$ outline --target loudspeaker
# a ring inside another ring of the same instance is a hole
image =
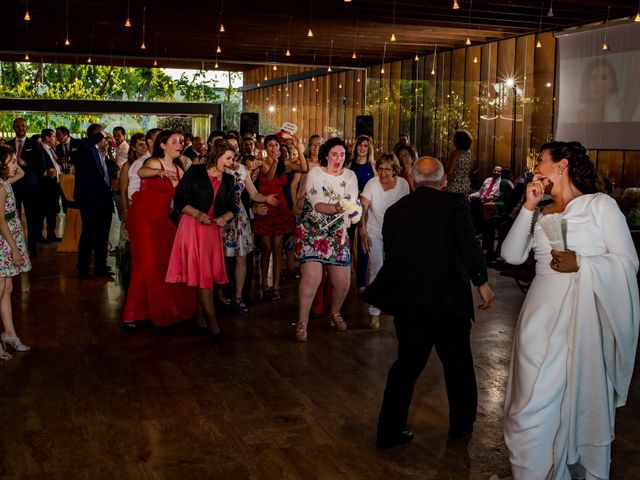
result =
[[[255,135],[259,135],[259,113],[247,112],[242,112],[240,119],[240,133],[242,137],[248,131],[252,131]]]
[[[356,137],[363,135],[369,135],[373,140],[374,134],[374,121],[373,116],[369,115],[357,115],[356,118],[356,122],[355,133]]]

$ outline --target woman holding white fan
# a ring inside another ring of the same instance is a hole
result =
[[[611,443],[614,437],[615,408],[625,404],[634,364],[638,332],[639,307],[637,281],[638,259],[625,219],[614,200],[600,191],[601,183],[584,147],[578,142],[552,142],[542,146],[534,171],[534,179],[527,186],[525,203],[502,247],[502,256],[510,263],[523,264],[532,248],[536,259],[536,274],[522,308],[516,329],[511,367],[505,401],[504,428],[514,479],[604,479],[609,477]],[[545,192],[551,194],[552,202],[541,209],[537,206]]]

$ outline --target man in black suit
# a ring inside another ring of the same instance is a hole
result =
[[[78,249],[77,276],[82,279],[90,279],[89,269],[91,253],[94,253],[94,267],[96,276],[110,277],[113,273],[107,265],[108,247],[108,240],[114,206],[111,188],[111,182],[115,177],[116,169],[115,164],[108,156],[108,146],[113,140],[99,124],[93,124],[88,127],[88,138],[81,140],[78,148],[74,153],[71,158],[75,168],[75,177],[74,196],[81,214],[82,228]]]
[[[68,128],[64,126],[58,126],[55,131],[55,135],[58,143],[56,147],[56,154],[60,162],[64,167],[70,160],[71,155],[79,148],[80,140],[77,139],[70,136],[70,132]]]
[[[62,170],[56,152],[57,141],[53,129],[43,129],[41,133],[41,146],[45,163],[45,173],[41,180],[40,193],[40,200],[41,218],[46,219],[47,242],[51,242],[60,240],[55,233],[57,218],[60,206],[60,197],[59,176]]]
[[[37,258],[37,242],[41,240],[42,232],[42,216],[39,205],[39,188],[45,169],[42,151],[37,142],[27,136],[27,124],[25,118],[16,118],[13,123],[13,128],[17,136],[6,143],[16,151],[18,158],[18,162],[25,172],[24,177],[13,185],[17,206],[17,211],[21,212],[21,206],[24,205],[28,231],[27,236],[27,241],[29,253],[32,259]]]
[[[413,433],[407,429],[406,424],[415,382],[423,370],[434,346],[443,365],[449,408],[449,439],[455,439],[470,435],[476,418],[477,392],[474,368],[470,345],[470,332],[473,315],[473,301],[469,281],[477,286],[483,302],[480,308],[487,309],[493,304],[493,293],[488,285],[485,258],[475,237],[468,201],[462,194],[440,191],[446,181],[442,164],[432,157],[423,157],[416,162],[412,170],[417,190],[393,205],[386,211],[383,224],[384,264],[373,282],[364,292],[363,299],[393,316],[398,343],[398,358],[390,368],[378,425],[377,442],[378,448],[388,448],[413,440]]]

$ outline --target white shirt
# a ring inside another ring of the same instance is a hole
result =
[[[124,140],[120,145],[117,146],[116,153],[116,161],[119,168],[121,169],[123,165],[127,162],[128,158],[129,144]]]
[[[129,181],[127,195],[130,202],[132,201],[132,197],[135,192],[139,191],[141,183],[141,179],[138,174],[139,170],[147,159],[151,157],[151,154],[147,152],[146,154],[134,161],[130,167],[128,174]]]
[[[369,201],[369,206],[367,212],[367,219],[366,226],[368,235],[382,236],[382,227],[385,213],[388,208],[410,192],[409,184],[404,178],[396,177],[396,183],[393,189],[385,191],[381,185],[379,177],[374,177],[367,182],[361,195]]]
[[[56,178],[59,182],[59,176],[61,172],[61,168],[58,162],[57,156],[54,149],[50,146],[44,143],[42,145],[49,156],[56,171]]]

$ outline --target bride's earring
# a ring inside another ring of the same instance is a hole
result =
[[[558,169],[558,175],[562,176],[563,175],[563,171],[562,169]]]

